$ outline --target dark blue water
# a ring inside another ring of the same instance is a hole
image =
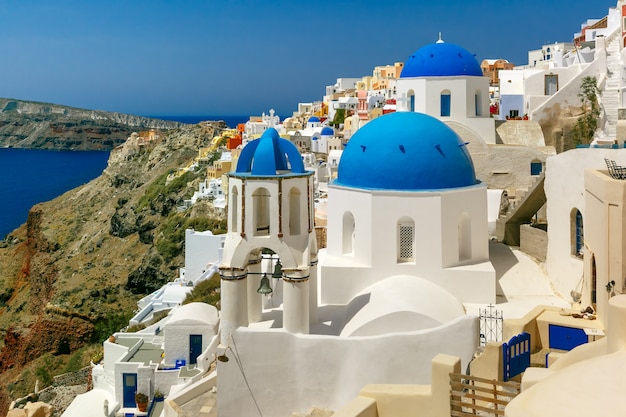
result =
[[[2,201],[0,208],[0,240],[26,221],[29,209],[35,204],[53,199],[67,191],[85,183],[99,176],[107,165],[109,152],[95,151],[55,151],[0,148],[0,194]]]
[[[34,205],[41,202],[48,201],[62,194],[99,176],[106,166],[109,152],[59,151],[53,151],[0,148],[0,194],[2,201],[0,208],[0,240],[26,221],[29,209]],[[215,121],[222,120],[230,127],[235,128],[238,123],[244,123],[249,120],[249,116],[207,116],[149,116],[166,120],[173,120],[195,125],[201,121]]]

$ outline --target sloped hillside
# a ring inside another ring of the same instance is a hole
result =
[[[59,372],[70,357],[86,345],[99,343],[126,323],[135,310],[136,300],[178,276],[178,268],[183,265],[184,230],[189,227],[220,232],[225,228],[225,218],[214,210],[210,203],[198,204],[189,210],[178,214],[176,207],[185,198],[189,198],[206,174],[204,166],[166,182],[168,174],[189,163],[198,153],[198,149],[209,144],[214,135],[225,127],[220,121],[174,129],[164,136],[160,142],[141,149],[130,139],[111,153],[108,166],[100,177],[51,201],[37,205],[30,210],[27,223],[9,235],[0,247],[0,382],[0,415],[4,414],[10,401],[33,390],[35,379],[48,380],[50,375]]]
[[[152,128],[164,130],[182,127],[181,123],[113,112],[81,109],[53,104],[0,98],[0,147],[31,148],[63,150],[109,150],[123,143],[133,131],[147,130]]]

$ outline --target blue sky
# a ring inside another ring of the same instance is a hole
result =
[[[479,62],[486,58],[504,58],[516,64],[527,63],[527,51],[555,41],[570,41],[586,18],[602,18],[617,1],[591,0],[531,0],[519,2],[453,0],[447,1],[398,0],[394,2],[343,0],[293,1],[106,0],[0,0],[0,97],[49,102],[78,107],[145,115],[240,115],[259,114],[274,107],[279,115],[290,115],[299,102],[321,100],[326,85],[332,85],[340,77],[359,77],[370,74],[374,66],[403,61],[417,49],[436,40],[440,31],[445,41],[458,44],[475,54]]]

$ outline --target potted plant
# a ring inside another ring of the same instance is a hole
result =
[[[138,410],[141,412],[145,412],[147,409],[148,401],[148,397],[146,394],[142,393],[136,393],[135,396],[135,401],[137,405]]]
[[[162,402],[164,399],[164,393],[159,390],[156,390],[154,394],[154,401],[158,402]]]

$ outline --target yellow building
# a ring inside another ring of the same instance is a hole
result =
[[[213,165],[207,168],[207,179],[214,179],[221,178],[223,174],[231,171],[232,161],[216,161]]]

